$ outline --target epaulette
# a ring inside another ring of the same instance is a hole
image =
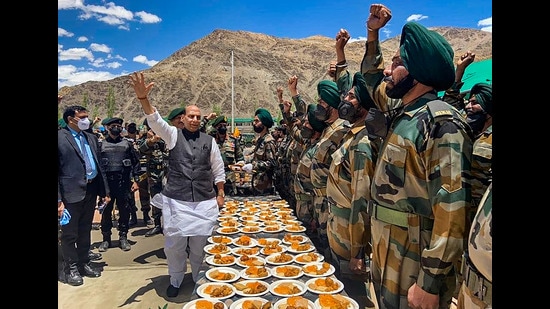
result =
[[[427,108],[429,113],[431,117],[435,122],[442,121],[452,121],[464,129],[469,136],[474,140],[474,135],[472,129],[460,115],[457,110],[448,103],[442,100],[437,99],[427,102]]]

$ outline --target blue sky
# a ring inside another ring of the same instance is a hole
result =
[[[366,35],[365,22],[369,14],[370,1],[284,0],[273,1],[265,0],[180,0],[146,1],[117,0],[109,1],[75,0],[58,0],[58,88],[80,84],[89,81],[103,81],[149,68],[189,44],[206,36],[217,29],[249,31],[284,38],[299,39],[317,35],[333,38],[340,28],[348,29],[353,40],[364,40]],[[392,18],[381,34],[383,39],[399,35],[403,24],[411,20],[415,20],[427,27],[446,26],[477,29],[492,32],[492,0],[449,0],[445,1],[415,0],[389,0],[382,3],[392,10]]]

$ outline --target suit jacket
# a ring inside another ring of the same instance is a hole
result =
[[[68,127],[66,127],[58,130],[58,199],[62,199],[63,203],[74,203],[82,201],[85,198],[87,185],[85,162],[81,151]],[[103,197],[110,194],[106,176],[98,160],[100,151],[98,138],[94,134],[84,131],[82,131],[88,142],[98,171],[95,181],[99,181],[99,187],[98,196]]]

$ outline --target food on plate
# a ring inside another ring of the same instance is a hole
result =
[[[318,260],[319,258],[318,254],[314,252],[310,252],[296,256],[295,260],[298,262],[307,263],[314,262]]]
[[[286,233],[283,238],[284,241],[289,243],[293,242],[297,242],[299,243],[305,240],[304,236],[300,235],[295,235],[290,233]]]
[[[243,221],[243,225],[246,226],[259,226],[260,224],[259,222],[253,221]]]
[[[281,245],[272,243],[268,244],[262,249],[263,254],[268,255],[276,253],[279,253],[284,251],[284,249]]]
[[[297,232],[303,230],[303,227],[301,225],[297,224],[291,224],[286,226],[286,230],[291,231],[295,231]]]
[[[286,303],[278,305],[278,308],[273,308],[276,309],[307,309],[309,308],[307,299],[301,296],[290,296],[286,301]]]
[[[239,237],[235,240],[235,244],[243,246],[249,246],[251,243],[251,237],[244,235]]]
[[[321,309],[346,309],[350,304],[349,300],[346,299],[346,298],[339,294],[320,294],[319,297],[319,303],[321,307]]]
[[[213,258],[213,263],[218,264],[231,264],[235,262],[235,257],[230,255],[227,255],[215,254]]]
[[[207,250],[208,252],[212,254],[224,253],[228,253],[232,250],[227,245],[223,244],[214,244],[211,248]]]
[[[268,301],[262,304],[262,301],[257,299],[248,299],[244,301],[243,301],[241,305],[241,309],[267,309],[271,308],[271,302]]]
[[[280,244],[281,241],[278,239],[270,238],[272,239],[265,238],[262,238],[258,239],[258,244],[261,246],[269,246],[276,245]]]
[[[234,273],[217,270],[214,270],[210,272],[210,276],[215,279],[217,280],[224,281],[233,279],[235,276],[235,274]]]
[[[258,232],[260,231],[259,227],[255,226],[246,226],[242,228],[242,232],[247,232],[249,233]]]
[[[318,269],[318,265],[306,265],[302,268],[305,273],[316,275],[321,275],[327,272],[330,268],[330,264],[326,262],[323,262],[321,267],[319,268]]]
[[[215,301],[213,304],[212,301],[204,299],[198,299],[195,303],[195,309],[223,309],[224,307],[223,303],[220,301]]]
[[[273,290],[275,292],[282,295],[290,295],[299,293],[302,291],[299,286],[295,285],[294,283],[284,282],[275,287]]]
[[[255,255],[259,253],[260,248],[254,247],[252,248],[237,248],[233,250],[234,254],[239,255]]]
[[[230,244],[232,241],[232,239],[226,236],[212,236],[212,241],[213,243],[224,244]]]
[[[234,292],[233,291],[229,286],[225,285],[220,285],[212,284],[203,289],[203,293],[210,295],[212,297],[216,298],[225,297],[230,295]]]
[[[310,289],[319,291],[323,292],[327,292],[334,291],[338,290],[340,286],[339,285],[336,281],[329,277],[325,277],[327,278],[318,278],[314,280],[308,286]]]
[[[262,293],[267,291],[268,287],[261,281],[248,281],[244,283],[240,282],[233,283],[233,286],[238,290],[245,294],[257,294]]]
[[[240,223],[236,220],[227,220],[222,222],[221,221],[220,226],[227,227],[237,227],[239,224]]]
[[[269,273],[265,266],[250,266],[246,268],[245,273],[248,277],[253,278],[263,278],[269,276]]]
[[[295,251],[307,251],[312,249],[312,247],[310,244],[306,243],[301,244],[297,242],[292,242],[290,247]]]
[[[294,266],[280,266],[275,268],[276,274],[280,276],[281,277],[295,277],[299,275],[301,271],[301,268]]]
[[[280,225],[276,224],[274,225],[267,225],[264,229],[264,231],[269,232],[275,232],[281,230],[281,229]]]
[[[254,256],[249,256],[245,254],[246,255],[242,255],[239,259],[240,263],[247,266],[260,266],[264,265],[264,261],[263,263],[258,257]]]
[[[236,233],[238,232],[238,228],[234,227],[225,227],[221,228],[220,232],[223,233]]]
[[[290,262],[293,258],[293,256],[284,252],[283,253],[271,255],[267,257],[268,260],[273,263],[285,263]]]

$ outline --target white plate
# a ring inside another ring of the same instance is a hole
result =
[[[298,242],[300,244],[302,244],[308,241],[310,239],[306,236],[289,233],[291,241],[286,241],[283,236],[282,242],[287,245],[291,245],[293,241],[294,242]],[[296,239],[300,239],[301,240],[296,240]]]
[[[287,246],[283,245],[277,245],[277,247],[276,249],[265,247],[261,248],[260,253],[267,256],[268,255],[280,253],[285,252],[288,250]],[[276,250],[278,251],[275,251]]]
[[[287,225],[303,225],[303,223],[301,221],[289,219],[281,219],[283,220],[279,220],[282,224]]]
[[[284,265],[281,266],[273,267],[271,272],[274,277],[281,279],[296,279],[300,278],[303,274],[303,271],[300,266]],[[284,268],[286,267],[290,267],[294,269],[298,270],[298,274],[293,276],[285,276],[281,273],[278,273],[277,270]],[[316,278],[311,278],[314,279]]]
[[[257,256],[250,256],[250,258],[255,260],[256,261],[253,265],[257,266],[261,266],[266,264],[266,262],[264,258]],[[245,264],[242,262],[240,260],[241,257],[237,257],[236,260],[237,265],[241,266],[242,267],[247,267],[252,265]],[[257,263],[262,263],[259,265],[255,264]]]
[[[295,216],[290,214],[284,213],[280,213],[282,214],[276,214],[276,217],[277,215],[279,221],[288,220],[298,221],[297,220],[299,219]]]
[[[257,240],[246,235],[242,235],[244,236],[240,236],[233,239],[232,244],[238,247],[247,248],[249,248],[254,247],[258,245]],[[238,241],[242,238],[240,237],[245,237],[245,236],[250,238],[249,244],[247,245],[239,244]]]
[[[230,305],[229,309],[242,309],[242,305],[244,301],[248,300],[255,301],[260,301],[261,303],[261,305],[263,305],[268,302],[268,300],[260,297],[242,297],[237,300]]]
[[[294,257],[294,262],[298,263],[303,265],[311,263],[316,263],[324,261],[324,257],[322,254],[315,252],[309,252],[307,253],[303,253],[299,254]],[[304,257],[309,255],[312,255],[316,257],[316,259],[314,260],[308,261],[304,261],[300,259]]]
[[[293,248],[292,249],[292,245],[288,246],[288,252],[295,253],[303,253],[310,252],[315,250],[315,247],[310,243],[306,243],[302,244],[299,244],[299,245],[298,249],[301,249],[301,247],[306,247],[307,245],[307,249],[306,250],[297,250]]]
[[[263,226],[263,222],[259,221],[241,221],[241,226]]]
[[[338,294],[350,302],[346,309],[359,309],[359,306],[357,302],[351,298],[343,295]],[[319,299],[318,297],[314,303],[316,307],[317,308],[321,309],[321,305],[320,304]]]
[[[220,227],[216,229],[216,232],[219,234],[226,235],[230,235],[239,233],[239,228],[227,227]]]
[[[206,278],[212,281],[217,282],[226,282],[226,283],[235,281],[239,279],[240,277],[240,272],[236,269],[235,269],[228,267],[216,267],[208,270],[205,274]],[[230,279],[222,280],[224,279],[217,279],[213,276],[216,272],[225,273],[229,273],[233,275],[234,276]]]
[[[240,214],[240,218],[239,216],[240,221],[257,221],[260,219],[257,216],[245,214]]]
[[[211,256],[207,256],[206,259],[205,259],[208,264],[215,266],[223,267],[226,266],[230,266],[235,264],[237,260],[237,257],[235,257],[232,255],[221,255],[222,257],[229,256],[233,258],[233,262],[231,263],[225,264],[215,263],[214,260],[214,255],[209,255]]]
[[[242,223],[240,222],[235,219],[234,221],[228,221],[220,222],[218,225],[218,226],[223,227],[237,227],[237,228],[242,226]]]
[[[260,248],[258,247],[247,248],[243,247],[237,247],[232,249],[232,254],[239,257],[246,254],[246,255],[251,256],[255,256],[259,255],[260,251]]]
[[[274,261],[283,253],[275,253],[277,254],[273,254],[269,255],[265,258],[267,263],[273,265],[282,265],[289,264],[293,262],[294,262],[295,257],[292,254],[284,253],[287,257],[291,257],[292,258],[288,261],[284,262],[278,262]]]
[[[228,215],[224,216],[220,215],[217,219],[218,222],[222,222],[229,221],[237,220],[238,222],[238,218],[237,217],[232,215]]]
[[[263,229],[260,227],[247,226],[243,226],[239,228],[239,231],[246,234],[254,234],[263,232]]]
[[[310,279],[305,283],[308,290],[309,291],[316,294],[336,294],[342,291],[344,287],[343,283],[333,276],[329,277],[315,278]],[[337,289],[329,291],[324,291],[312,288],[311,286],[314,285],[315,281],[318,280],[325,280],[328,278],[332,279],[338,286]]]
[[[266,282],[261,280],[255,279],[252,279],[248,280],[242,280],[233,284],[233,288],[234,288],[236,294],[242,296],[246,297],[250,297],[261,296],[267,294],[269,291],[269,284]],[[241,291],[235,287],[235,284],[241,284],[245,285],[248,283],[255,283],[258,282],[266,288],[265,291],[258,293],[250,294],[244,293],[246,292]]]
[[[222,243],[227,245],[232,244],[233,240],[233,238],[223,235],[218,235],[214,236],[210,236],[207,240],[209,243],[213,244],[217,244]],[[216,242],[215,239],[221,240],[222,238],[223,236],[223,242]]]
[[[206,300],[206,301],[210,301],[213,304],[220,302],[223,304],[223,308],[226,309],[228,309],[227,305],[222,301],[218,300],[220,299],[206,298],[199,298],[201,299],[196,299],[188,302],[184,305],[182,309],[196,309],[196,302]]]
[[[262,244],[264,240],[269,243],[276,242],[278,243],[276,244],[280,244],[283,242],[280,239],[276,238],[259,238],[257,242],[258,243],[257,245],[261,247],[265,247],[267,245],[263,244]]]
[[[281,299],[280,299],[274,304],[272,308],[277,309],[280,307],[278,306],[286,306],[288,298],[283,298]],[[308,309],[316,309],[315,304],[310,300],[304,298],[308,303]],[[284,307],[282,308],[286,308],[288,307]]]
[[[268,233],[278,233],[283,231],[284,229],[282,225],[268,225],[263,228],[263,232]]]
[[[235,294],[236,289],[232,285],[228,283],[210,282],[209,283],[205,283],[200,285],[197,289],[197,293],[200,297],[207,298],[216,299],[220,300],[221,299],[225,299],[233,297]],[[231,293],[227,295],[220,297],[214,297],[209,294],[207,294],[204,290],[210,286],[219,287],[223,286],[227,286],[231,289]]]
[[[261,280],[269,278],[272,274],[272,272],[270,268],[264,266],[266,270],[267,274],[266,276],[262,277],[252,277],[245,272],[251,267],[244,268],[246,269],[241,270],[240,275],[241,278],[249,280],[255,279],[257,280]]]
[[[305,283],[302,282],[297,280],[290,280],[286,279],[284,280],[278,280],[271,283],[269,290],[272,294],[281,297],[289,297],[302,295],[307,292],[307,288],[305,284]],[[298,287],[300,291],[296,293],[292,294],[282,294],[275,291],[276,288],[281,285],[288,285],[291,284],[291,286]]]
[[[325,272],[321,274],[317,274],[309,273],[305,270],[311,266],[315,266],[319,271],[321,269],[324,262],[319,262],[315,263],[309,263],[302,266],[303,271],[306,276],[313,277],[323,277],[332,275],[335,271],[335,269],[333,265],[329,264],[330,265],[328,270]]]
[[[294,233],[302,232],[306,231],[306,227],[302,226],[291,225],[287,225],[284,227],[284,231]]]
[[[278,218],[275,213],[270,213],[272,214],[265,214],[259,215],[259,220],[263,221],[265,225],[266,220],[267,221],[274,221],[278,219]]]
[[[227,254],[231,253],[231,247],[227,246],[229,245],[217,244],[209,244],[204,247],[204,252],[210,254],[214,255],[217,254]],[[222,251],[221,252],[216,250],[217,251],[212,252],[217,245],[219,249],[221,246],[225,246],[225,249]]]
[[[235,214],[239,211],[236,209],[222,209],[221,211],[220,209],[219,216],[221,217],[238,216]]]

